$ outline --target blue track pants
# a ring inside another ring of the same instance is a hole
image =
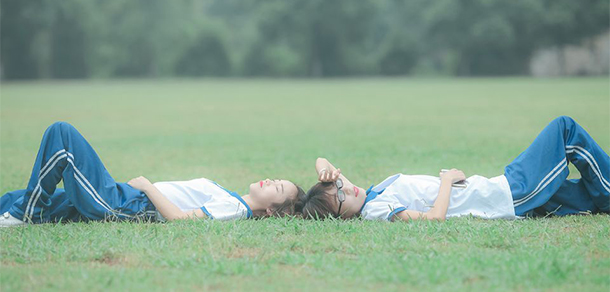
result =
[[[155,208],[144,193],[124,183],[117,183],[107,171],[95,151],[80,133],[70,124],[63,122],[56,122],[45,131],[35,162],[29,182],[26,189],[7,193],[0,198],[0,212],[9,211],[12,216],[27,222],[35,223],[46,222],[113,219],[127,219],[150,218],[154,212]],[[64,189],[56,189],[57,185],[63,179]]]
[[[538,136],[530,146],[505,168],[505,173],[511,189],[516,215],[521,216],[537,212],[553,212],[557,215],[575,214],[588,211],[593,212],[610,212],[610,158],[582,127],[569,117],[562,116],[552,121]],[[573,180],[566,180],[569,173],[567,165],[571,162],[579,171],[582,178]]]

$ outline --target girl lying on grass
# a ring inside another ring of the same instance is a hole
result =
[[[294,214],[294,206],[298,196],[304,196],[304,191],[292,182],[285,180],[263,180],[249,185],[250,193],[242,197],[205,178],[185,181],[158,182],[154,184],[144,177],[135,178],[126,183],[117,183],[109,174],[94,150],[80,133],[69,123],[59,122],[50,126],[44,134],[27,188],[7,193],[0,198],[0,227],[23,225],[27,223],[115,219],[172,220],[197,217],[221,220],[254,218],[278,215]],[[65,189],[55,187],[63,179]]]
[[[610,202],[610,158],[579,124],[565,116],[553,120],[538,136],[530,146],[505,168],[504,175],[488,178],[476,175],[466,178],[463,172],[455,169],[440,173],[440,179],[432,176],[398,174],[391,176],[379,184],[366,190],[351,183],[343,174],[324,158],[318,158],[316,165],[319,182],[310,189],[304,199],[297,206],[306,218],[322,219],[328,217],[352,218],[358,216],[372,220],[407,220],[418,219],[437,220],[470,214],[487,219],[500,218],[512,219],[516,216],[533,216],[551,213],[558,215],[609,212]],[[573,163],[582,175],[580,179],[567,180],[569,162]]]

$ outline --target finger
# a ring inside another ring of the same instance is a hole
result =
[[[324,181],[326,173],[327,173],[326,169],[322,169],[319,176],[320,177],[320,181]]]

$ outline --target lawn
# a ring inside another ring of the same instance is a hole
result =
[[[3,83],[0,89],[0,193],[25,187],[45,127],[58,120],[70,122],[90,141],[117,182],[143,175],[154,181],[207,177],[243,195],[250,183],[265,178],[287,178],[308,189],[315,181],[314,161],[319,155],[327,158],[355,183],[365,188],[395,173],[436,175],[441,168],[459,167],[469,175],[495,176],[503,173],[503,167],[524,150],[545,125],[558,115],[571,115],[610,153],[610,95],[607,78],[541,79],[515,78],[485,78],[477,79],[404,79],[246,80],[235,79],[30,82]],[[597,215],[513,221],[462,218],[441,222],[383,223],[357,220],[314,222],[297,219],[274,219],[232,222],[190,221],[161,224],[125,222],[101,223],[47,224],[0,230],[0,291],[206,291],[247,289],[256,291],[325,290],[540,291],[607,291],[610,287],[610,215]]]

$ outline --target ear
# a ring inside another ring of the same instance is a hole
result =
[[[274,210],[270,208],[267,208],[266,210],[266,214],[271,217],[272,215],[273,217],[274,211]]]

